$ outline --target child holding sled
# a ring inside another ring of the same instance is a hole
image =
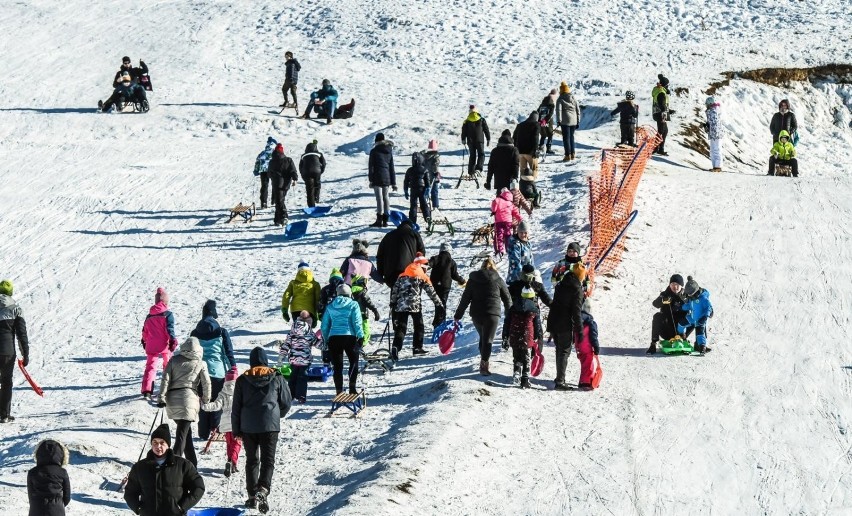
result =
[[[241,440],[233,436],[231,430],[231,412],[235,383],[238,376],[238,371],[235,365],[225,374],[225,382],[222,389],[214,401],[202,405],[202,410],[209,412],[214,412],[221,411],[222,416],[218,426],[218,432],[224,435],[226,443],[226,450],[227,460],[224,471],[224,476],[229,478],[232,473],[238,472],[238,465],[239,455],[241,448]]]
[[[293,399],[299,403],[305,403],[307,392],[307,370],[312,361],[311,347],[316,345],[317,338],[312,329],[313,323],[310,313],[306,310],[302,310],[292,325],[290,332],[286,340],[281,344],[279,362],[286,357],[291,367],[291,372],[288,382]]]
[[[513,195],[508,189],[502,188],[491,204],[491,211],[495,219],[494,230],[494,248],[495,254],[501,256],[505,253],[507,240],[512,234],[512,229],[515,221],[520,221],[521,217],[520,213],[513,201]]]
[[[583,304],[581,314],[583,327],[580,341],[576,344],[577,356],[580,362],[580,378],[578,384],[578,389],[586,391],[593,390],[592,381],[597,365],[597,356],[599,352],[598,329],[597,324],[589,311],[590,307],[588,301]]]

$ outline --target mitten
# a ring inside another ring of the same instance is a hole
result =
[[[375,321],[379,321],[381,317],[380,318],[380,313],[376,310],[374,313],[374,319]]]
[[[177,349],[178,345],[178,343],[177,339],[173,337],[173,338],[170,339],[169,348],[170,351],[173,352]]]
[[[144,351],[145,347],[145,342],[143,338],[141,341],[141,345]]]
[[[28,356],[24,356],[22,362],[24,367],[27,367],[29,363],[29,358]]]
[[[158,402],[157,405],[158,408],[164,408],[166,407],[166,403],[161,401],[162,402]]]
[[[490,190],[491,189],[491,185],[490,182],[485,182],[484,186],[486,190]]]

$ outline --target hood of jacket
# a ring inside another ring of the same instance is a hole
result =
[[[780,139],[780,138],[785,137],[789,139],[790,137],[789,131],[783,130],[779,132],[779,141]]]
[[[12,297],[4,294],[0,294],[0,308],[3,308],[12,307],[16,305],[16,303]]]
[[[392,153],[393,143],[389,140],[381,140],[383,141],[376,142],[374,146],[374,150],[381,153],[385,153],[389,154]]]
[[[573,94],[571,93],[563,93],[559,95],[559,100],[563,100],[565,102],[573,102]]]
[[[504,135],[506,134],[499,136],[498,142],[498,146],[514,146],[513,140],[512,139],[510,135]]]
[[[250,367],[253,368],[262,366],[267,367],[269,366],[269,363],[266,351],[265,349],[259,346],[254,347],[250,354]]]
[[[218,322],[213,316],[206,316],[196,324],[195,333],[204,336],[211,335],[217,332],[221,328]]]
[[[510,202],[513,202],[513,195],[510,191],[506,190],[505,192],[500,193],[500,198]]]
[[[203,318],[210,317],[214,318],[218,318],[216,306],[216,300],[209,300],[203,305],[202,316]]]
[[[307,269],[300,269],[297,273],[295,278],[297,282],[304,283],[313,283],[313,274],[311,270]]]
[[[349,305],[354,304],[357,306],[357,301],[351,298],[346,296],[339,295],[333,299],[329,306],[334,308],[336,310],[345,310]],[[360,305],[359,308],[360,311]]]
[[[195,337],[189,337],[180,345],[180,355],[190,360],[202,360],[203,356],[203,349],[200,344],[200,341]]]
[[[468,281],[473,285],[483,285],[483,287],[478,288],[478,290],[486,288],[484,286],[498,283],[501,279],[499,272],[495,270],[488,269],[486,270],[480,269],[472,272],[469,276]]]
[[[164,302],[159,302],[150,307],[149,312],[150,315],[158,315],[163,313],[169,310],[168,306]]]
[[[532,112],[528,117],[526,120],[527,123],[537,123],[539,119],[538,113],[536,112]]]
[[[294,336],[304,336],[308,335],[312,333],[312,321],[307,321],[297,318],[293,323],[292,328],[291,326],[290,334]]]
[[[305,154],[312,153],[318,153],[317,145],[313,143],[310,143],[306,145],[305,150]]]
[[[69,451],[61,442],[51,439],[47,439],[40,442],[34,450],[34,458],[37,465],[42,466],[46,465],[67,466],[69,462]]]
[[[401,277],[405,276],[420,279],[430,284],[432,283],[430,279],[423,270],[422,266],[415,263],[410,263],[406,268],[400,276]]]
[[[470,112],[466,119],[467,122],[471,122],[475,123],[481,119],[481,117],[479,113],[475,111],[471,111],[473,112]]]

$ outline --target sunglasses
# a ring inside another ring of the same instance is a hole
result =
[[[132,63],[129,61],[123,61],[123,64],[125,65],[129,65]]]

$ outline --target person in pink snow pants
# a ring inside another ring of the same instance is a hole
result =
[[[169,299],[167,292],[160,286],[156,292],[153,306],[151,306],[143,326],[142,335],[142,346],[146,353],[147,357],[141,388],[142,395],[148,399],[152,396],[158,358],[162,358],[162,367],[164,371],[178,343],[174,329],[174,317],[168,307]]]

